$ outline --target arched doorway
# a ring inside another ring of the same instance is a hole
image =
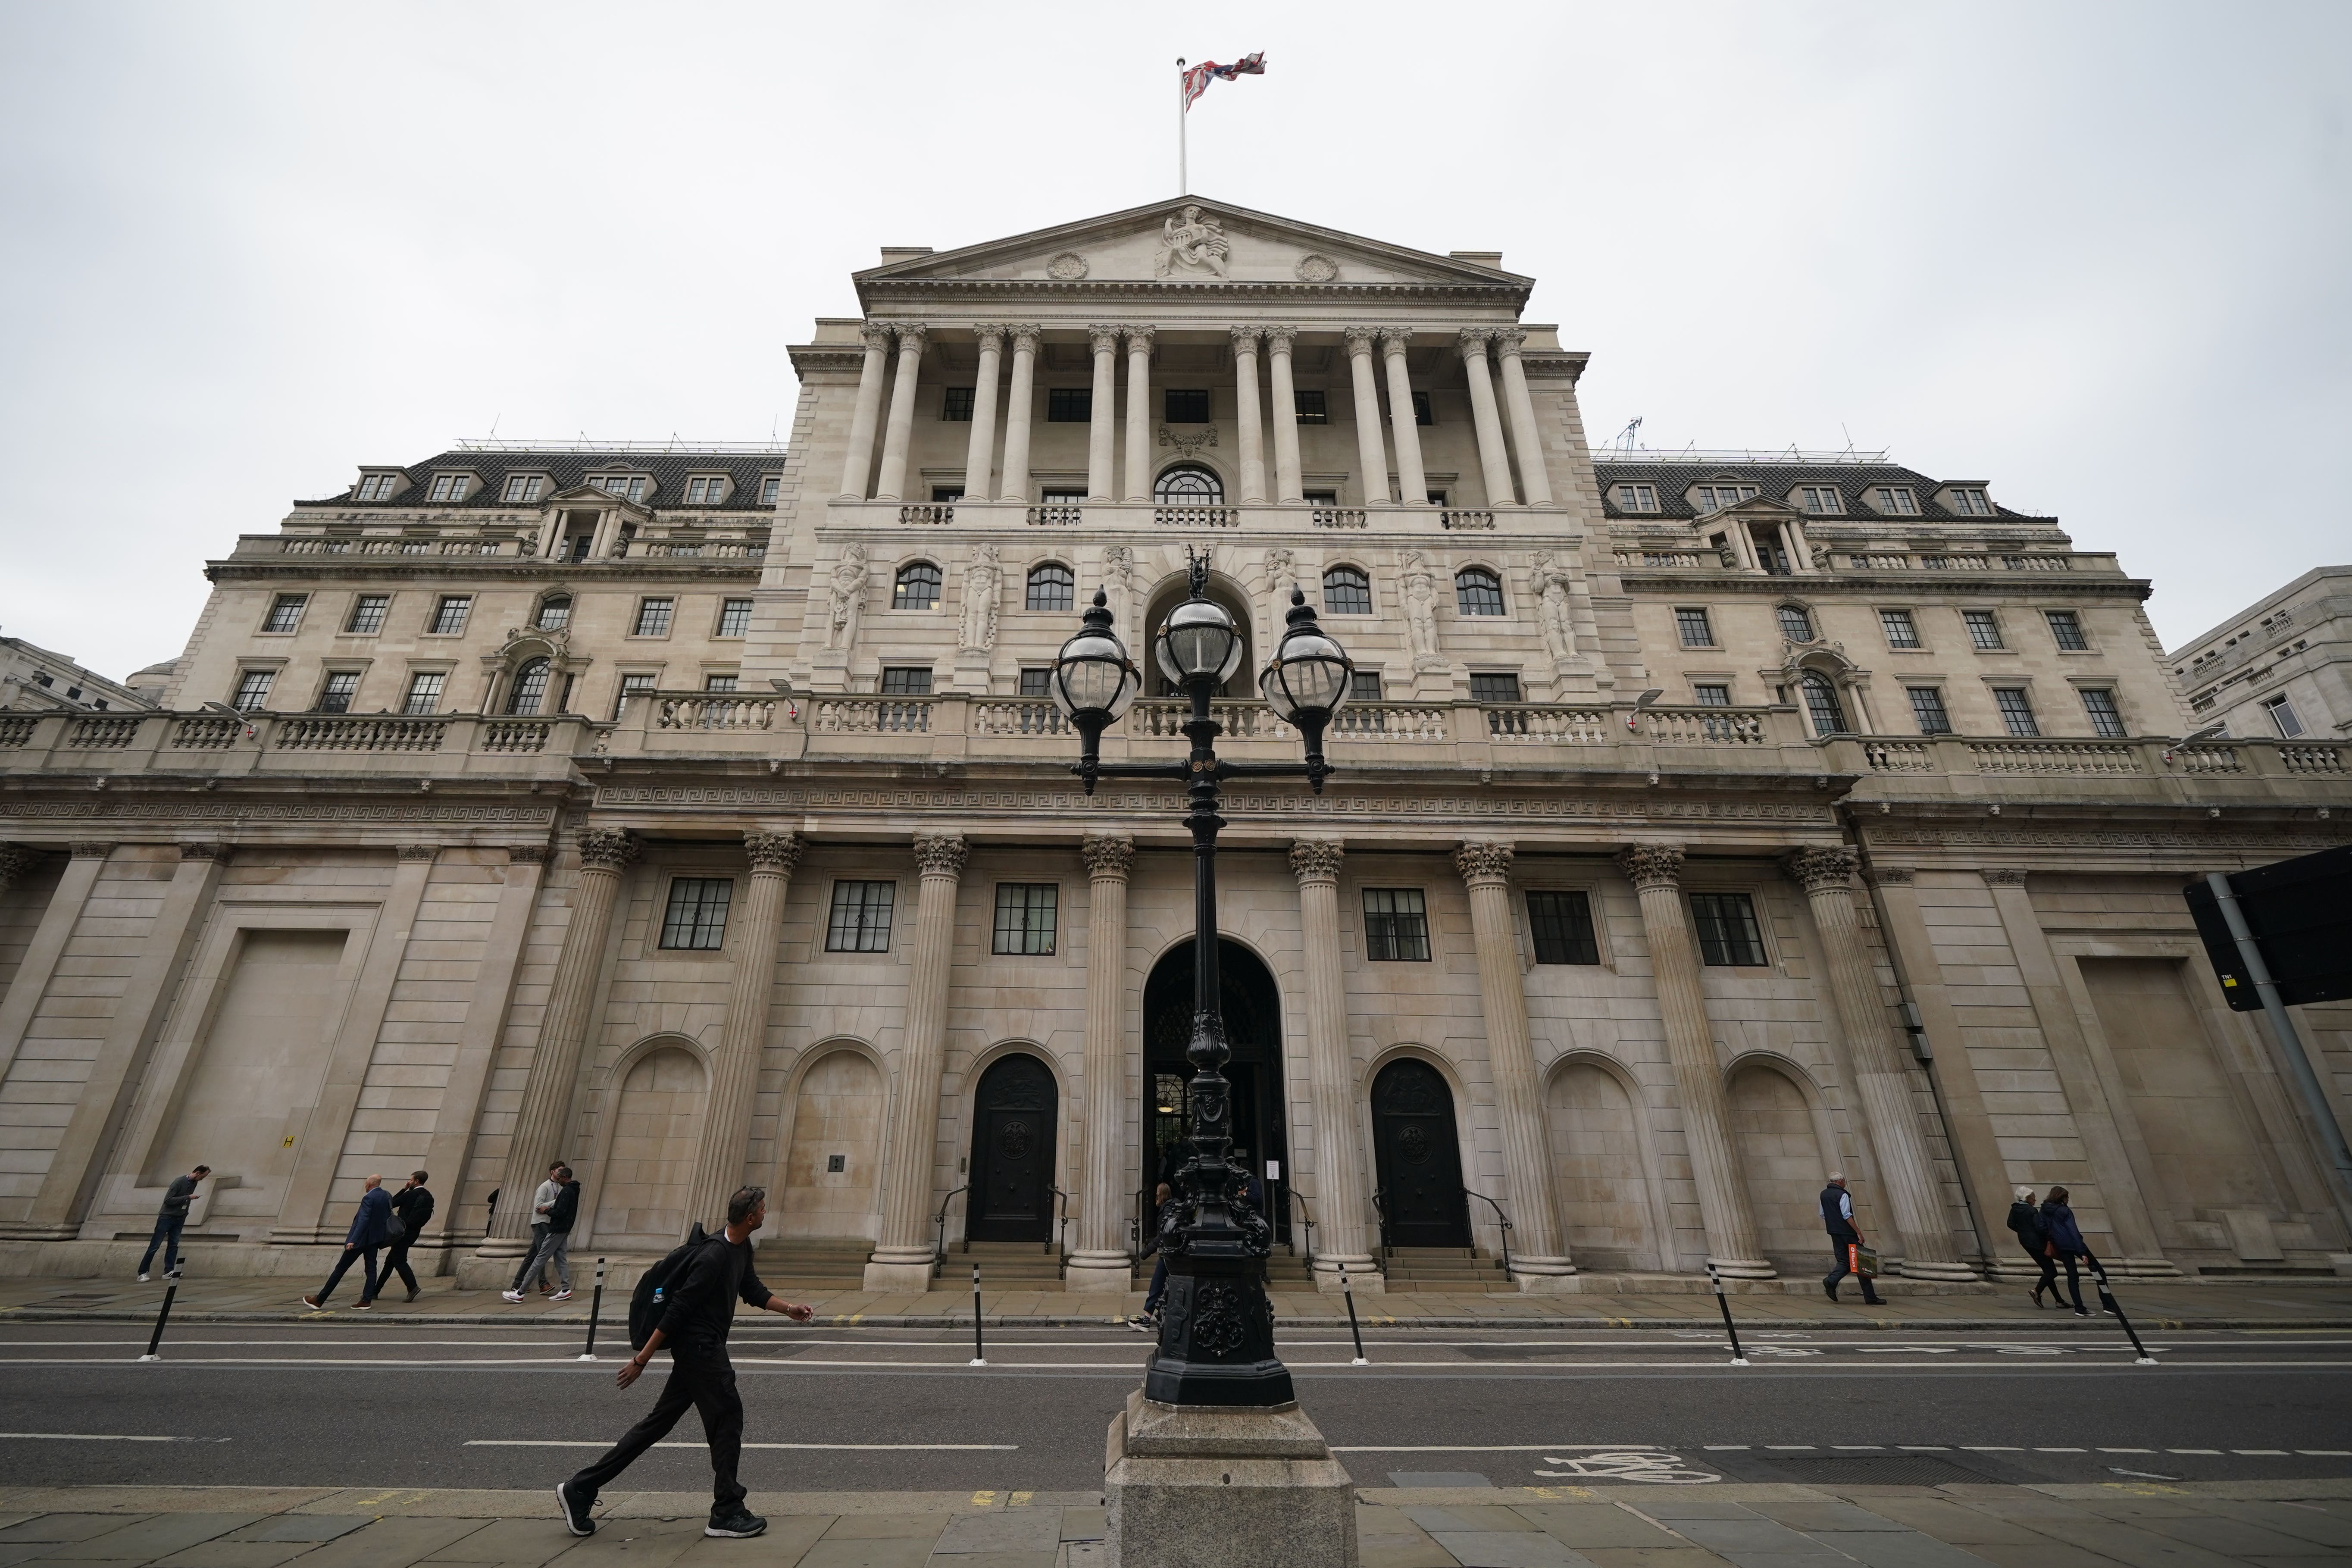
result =
[[[1371,1094],[1376,1165],[1389,1245],[1415,1247],[1469,1247],[1472,1244],[1451,1091],[1443,1075],[1427,1062],[1404,1058],[1390,1064],[1374,1079]]]
[[[1787,1073],[1774,1066],[1752,1060],[1740,1066],[1730,1078],[1726,1095],[1732,1152],[1748,1192],[1759,1247],[1774,1262],[1802,1267],[1828,1247],[1817,1199],[1828,1172],[1835,1167],[1824,1152],[1807,1095]]]
[[[1237,1155],[1246,1152],[1248,1170],[1263,1182],[1269,1161],[1285,1173],[1272,1186],[1264,1208],[1279,1241],[1288,1241],[1288,1215],[1277,1192],[1288,1171],[1281,1078],[1280,994],[1271,973],[1248,948],[1230,939],[1218,939],[1220,1001],[1233,1058],[1223,1070],[1232,1085],[1233,1141]],[[1159,1181],[1170,1181],[1191,1155],[1188,1088],[1194,1070],[1186,1057],[1193,1015],[1194,945],[1189,940],[1162,955],[1147,980],[1144,997],[1146,1074],[1144,1113],[1144,1163],[1137,1213],[1149,1221],[1150,1190]]]
[[[887,1097],[881,1075],[869,1058],[855,1049],[840,1048],[824,1055],[803,1072],[794,1096],[793,1119],[782,1192],[773,1205],[770,1228],[777,1237],[871,1237],[877,1231],[876,1198]]]
[[[1189,595],[1189,585],[1181,574],[1161,587],[1151,598],[1141,628],[1141,641],[1130,640],[1130,653],[1145,669],[1147,696],[1173,699],[1181,695],[1160,670],[1150,642],[1174,608]],[[1206,587],[1206,596],[1224,608],[1233,617],[1243,642],[1243,657],[1234,675],[1223,687],[1221,696],[1240,699],[1255,698],[1257,671],[1252,652],[1254,615],[1247,599],[1234,585],[1213,574]]]
[[[1058,1123],[1058,1089],[1050,1069],[1035,1057],[1018,1053],[1003,1057],[982,1074],[975,1097],[971,1164],[969,1177],[967,1239],[972,1241],[1045,1242],[1052,1240],[1052,1201]]]
[[[650,1049],[631,1065],[612,1100],[611,1129],[592,1235],[595,1246],[658,1251],[677,1246],[695,1220],[715,1228],[724,1215],[689,1214],[690,1188],[702,1118],[706,1072],[699,1056],[681,1044]]]

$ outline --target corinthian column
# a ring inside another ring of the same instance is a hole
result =
[[[1116,500],[1114,468],[1114,430],[1117,357],[1120,328],[1097,325],[1089,329],[1093,370],[1089,427],[1087,498],[1090,502],[1110,503]]]
[[[1385,506],[1389,499],[1387,466],[1381,433],[1376,378],[1372,362],[1377,333],[1374,328],[1346,328],[1344,335],[1349,358],[1360,463],[1362,472],[1360,491],[1365,506]]]
[[[1941,1208],[1908,1080],[1894,1047],[1886,1009],[1861,931],[1850,881],[1860,859],[1850,847],[1799,849],[1787,858],[1787,870],[1805,891],[1824,952],[1834,1008],[1852,1065],[1879,1175],[1905,1246],[1901,1273],[1907,1277],[1947,1279],[1973,1279],[1975,1272],[1959,1262]]]
[[[1458,847],[1454,862],[1468,890],[1486,1034],[1511,1201],[1518,1213],[1514,1224],[1521,1251],[1513,1257],[1513,1273],[1525,1291],[1566,1289],[1565,1278],[1576,1272],[1560,1233],[1511,907],[1509,870],[1515,854],[1511,845],[1473,840]]]
[[[1528,506],[1550,506],[1552,499],[1541,443],[1541,439],[1521,357],[1526,331],[1516,327],[1496,331],[1493,339],[1500,366],[1512,445],[1518,461],[1518,473]]]
[[[920,879],[907,1000],[904,1040],[891,1110],[890,1138],[881,1203],[881,1238],[864,1272],[867,1290],[925,1290],[936,1254],[929,1211],[941,1087],[953,925],[960,875],[969,855],[966,840],[957,836],[921,836],[913,841]]]
[[[848,437],[839,500],[864,500],[873,463],[875,437],[880,407],[890,330],[884,324],[868,322],[859,328],[866,350]]]
[[[1012,343],[1013,354],[1007,395],[1006,429],[1002,485],[997,497],[1002,500],[1026,502],[1029,496],[1034,363],[1042,329],[1034,325],[1013,325],[1005,329]]]
[[[893,384],[876,499],[881,500],[905,500],[908,452],[921,358],[926,343],[926,328],[911,323],[898,327],[898,363]]]
[[[1381,334],[1389,392],[1392,440],[1397,460],[1400,503],[1407,507],[1427,506],[1427,483],[1418,434],[1418,423],[1405,356],[1412,333],[1404,330],[1388,330]]]
[[[1126,336],[1128,353],[1126,426],[1126,501],[1131,505],[1149,504],[1151,491],[1150,401],[1150,361],[1155,334],[1153,328],[1127,328]]]
[[[1698,961],[1678,889],[1684,852],[1673,847],[1643,845],[1626,847],[1617,858],[1618,866],[1637,890],[1670,1057],[1677,1086],[1687,1151],[1712,1262],[1727,1279],[1774,1278],[1773,1267],[1761,1258],[1748,1201],[1728,1148],[1722,1077],[1706,1014]]]
[[[967,499],[976,502],[988,500],[993,493],[991,487],[1003,330],[993,325],[974,328],[979,357],[965,470],[964,492]]]
[[[488,1239],[477,1251],[482,1257],[519,1256],[530,1217],[529,1199],[551,1163],[562,1156],[570,1128],[573,1091],[622,875],[641,851],[637,839],[625,830],[593,827],[580,836],[581,874],[571,922],[565,936],[507,1152],[499,1187],[502,1196]]]
[[[1261,332],[1255,326],[1234,326],[1229,329],[1234,360],[1240,463],[1241,500],[1247,504],[1263,504],[1266,498],[1262,423],[1262,405],[1258,384],[1258,353]]]
[[[1367,1245],[1364,1188],[1352,1060],[1349,1056],[1338,903],[1338,877],[1345,854],[1339,840],[1301,840],[1293,845],[1290,859],[1299,888],[1314,1118],[1316,1198],[1320,1245],[1315,1259],[1318,1288],[1338,1291],[1341,1264],[1356,1289],[1382,1289],[1381,1278]]]
[[[1459,333],[1459,342],[1473,406],[1474,423],[1489,508],[1507,508],[1515,505],[1517,500],[1488,366],[1487,347],[1490,332],[1485,328],[1465,328]]]
[[[1292,362],[1296,328],[1274,327],[1265,330],[1275,438],[1277,500],[1281,504],[1303,504],[1300,454]]]
[[[775,976],[777,946],[789,880],[802,851],[802,842],[791,833],[751,832],[744,838],[752,875],[740,917],[728,1005],[713,1070],[687,1217],[714,1230],[725,1218],[725,1204],[741,1180],[751,1124],[754,1099]]]
[[[1129,1053],[1123,1018],[1129,878],[1134,856],[1133,840],[1126,835],[1088,835],[1080,849],[1089,875],[1089,909],[1087,966],[1087,1017],[1084,1047],[1085,1140],[1077,1246],[1067,1265],[1066,1289],[1126,1292],[1131,1283],[1132,1261],[1123,1244],[1126,1090]]]

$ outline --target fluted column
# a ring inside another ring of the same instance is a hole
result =
[[[1835,1013],[1848,1049],[1878,1173],[1904,1245],[1904,1276],[1958,1280],[1976,1278],[1973,1270],[1959,1262],[1946,1222],[1907,1078],[1895,1049],[1887,1012],[1859,921],[1850,880],[1860,861],[1854,850],[1842,847],[1798,850],[1785,862],[1790,875],[1804,890],[1822,944]]]
[[[926,328],[912,323],[898,326],[898,353],[897,373],[894,380],[876,498],[878,501],[905,500],[908,463],[921,357],[926,344]]]
[[[1155,335],[1153,328],[1127,328],[1127,384],[1125,473],[1125,500],[1129,505],[1148,504],[1151,498],[1152,449],[1151,439],[1150,362]]]
[[[866,1268],[865,1284],[868,1290],[922,1290],[928,1287],[936,1249],[929,1206],[937,1142],[954,917],[961,874],[968,856],[968,844],[958,835],[919,836],[912,844],[920,879],[908,981],[904,1038],[891,1109],[890,1137],[881,1199],[881,1239]]]
[[[639,841],[625,829],[592,828],[580,836],[581,875],[572,918],[556,968],[504,1163],[499,1189],[502,1194],[490,1236],[478,1251],[485,1258],[519,1255],[530,1219],[528,1199],[552,1162],[565,1155],[575,1082],[623,873],[640,853]]]
[[[1292,362],[1296,328],[1274,327],[1265,330],[1275,439],[1277,501],[1283,504],[1303,504],[1300,454]]]
[[[996,326],[981,326],[974,329],[979,358],[965,468],[964,491],[966,498],[975,502],[987,500],[993,493],[991,487],[1003,330]]]
[[[891,331],[886,324],[867,322],[859,329],[866,349],[848,437],[839,499],[864,500],[873,462],[875,439],[879,413]]]
[[[1042,329],[1034,325],[1016,325],[1006,328],[1013,350],[1007,397],[1006,430],[999,500],[1027,502],[1031,479],[1030,458],[1033,413],[1034,362]]]
[[[1412,340],[1411,331],[1394,330],[1381,333],[1389,393],[1392,439],[1397,462],[1400,504],[1410,508],[1427,506],[1427,482],[1418,434],[1418,425],[1405,354]]]
[[[1559,1290],[1574,1270],[1559,1226],[1511,904],[1509,870],[1515,854],[1510,844],[1469,840],[1459,846],[1453,859],[1468,890],[1492,1079],[1494,1082],[1516,1237],[1513,1270],[1523,1290]]]
[[[1384,506],[1389,500],[1387,461],[1381,436],[1377,382],[1372,362],[1377,332],[1372,328],[1348,328],[1344,334],[1349,359],[1360,461],[1362,476],[1360,490],[1365,506]]]
[[[1500,368],[1512,447],[1517,460],[1518,478],[1527,505],[1550,506],[1552,498],[1538,424],[1521,356],[1526,332],[1517,327],[1496,331],[1493,341]]]
[[[1254,326],[1234,326],[1229,330],[1235,367],[1241,498],[1245,504],[1263,504],[1266,498],[1263,426],[1263,407],[1258,382],[1260,330]]]
[[[1299,887],[1315,1142],[1316,1279],[1321,1289],[1339,1289],[1339,1267],[1343,1264],[1355,1289],[1381,1289],[1381,1278],[1367,1242],[1366,1204],[1354,1069],[1349,1051],[1338,899],[1338,879],[1345,851],[1339,840],[1298,840],[1289,858]]]
[[[1696,952],[1678,887],[1684,851],[1669,846],[1629,846],[1617,856],[1617,865],[1636,889],[1670,1057],[1676,1082],[1687,1152],[1708,1243],[1709,1258],[1727,1279],[1774,1278],[1773,1267],[1761,1257],[1748,1195],[1729,1150],[1723,1079],[1706,1013]]]
[[[753,831],[744,837],[751,877],[739,918],[729,998],[708,1097],[687,1219],[713,1231],[725,1220],[725,1204],[741,1181],[751,1127],[754,1100],[776,972],[776,952],[790,879],[803,850],[802,841],[793,834]]]
[[[1130,1286],[1132,1264],[1125,1245],[1125,1140],[1129,1035],[1123,1026],[1129,878],[1134,857],[1133,840],[1126,835],[1088,835],[1080,850],[1089,876],[1086,1031],[1084,1040],[1084,1152],[1077,1246],[1067,1264],[1066,1289],[1125,1292]]]
[[[1115,326],[1097,326],[1089,328],[1093,369],[1089,427],[1087,500],[1108,504],[1115,500],[1114,446],[1117,356],[1120,330]]]
[[[1458,336],[1473,410],[1475,429],[1489,508],[1508,508],[1517,503],[1488,365],[1487,346],[1490,334],[1486,329],[1465,328]]]

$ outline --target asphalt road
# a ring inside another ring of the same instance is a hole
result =
[[[1354,1367],[1346,1333],[1301,1330],[1281,1341],[1305,1405],[1359,1481],[1480,1476],[1498,1485],[1572,1484],[1580,1477],[1700,1485],[1705,1479],[1928,1479],[2006,1481],[2352,1477],[2352,1332],[2162,1332],[2145,1336],[2161,1365],[2137,1366],[2121,1335],[2075,1332],[1914,1335],[1783,1331],[1748,1336],[1749,1367],[1732,1367],[1719,1336],[1701,1332],[1515,1331],[1381,1331],[1367,1337],[1370,1367]],[[146,1336],[124,1325],[10,1325],[0,1332],[0,1478],[11,1483],[141,1483],[532,1488],[569,1472],[620,1433],[656,1395],[660,1367],[628,1392],[611,1385],[616,1360],[581,1363],[577,1339],[534,1328],[202,1326],[172,1334],[162,1363],[138,1364]],[[1112,1329],[991,1331],[986,1368],[971,1368],[970,1332],[775,1327],[739,1329],[734,1348],[748,1409],[744,1479],[756,1489],[1087,1489],[1099,1486],[1105,1427],[1139,1378],[1146,1341]],[[691,1415],[629,1478],[647,1489],[697,1489],[708,1480],[698,1421]]]

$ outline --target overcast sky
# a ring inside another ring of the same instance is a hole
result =
[[[1213,87],[1191,117],[1195,193],[1434,251],[1494,248],[1540,282],[1528,313],[1593,356],[1581,393],[1596,440],[1638,416],[1650,446],[1878,447],[1935,477],[1984,479],[2005,504],[2045,512],[2157,586],[2151,613],[2172,647],[2314,565],[2352,560],[2343,460],[2351,423],[2352,5],[210,5],[0,2],[0,626],[117,676],[178,653],[203,602],[202,562],[350,481],[359,462],[415,462],[467,436],[756,440],[789,427],[796,384],[784,351],[818,316],[856,313],[847,276],[888,243],[955,247],[1160,198],[1175,187],[1173,60],[1266,53],[1266,75]]]

